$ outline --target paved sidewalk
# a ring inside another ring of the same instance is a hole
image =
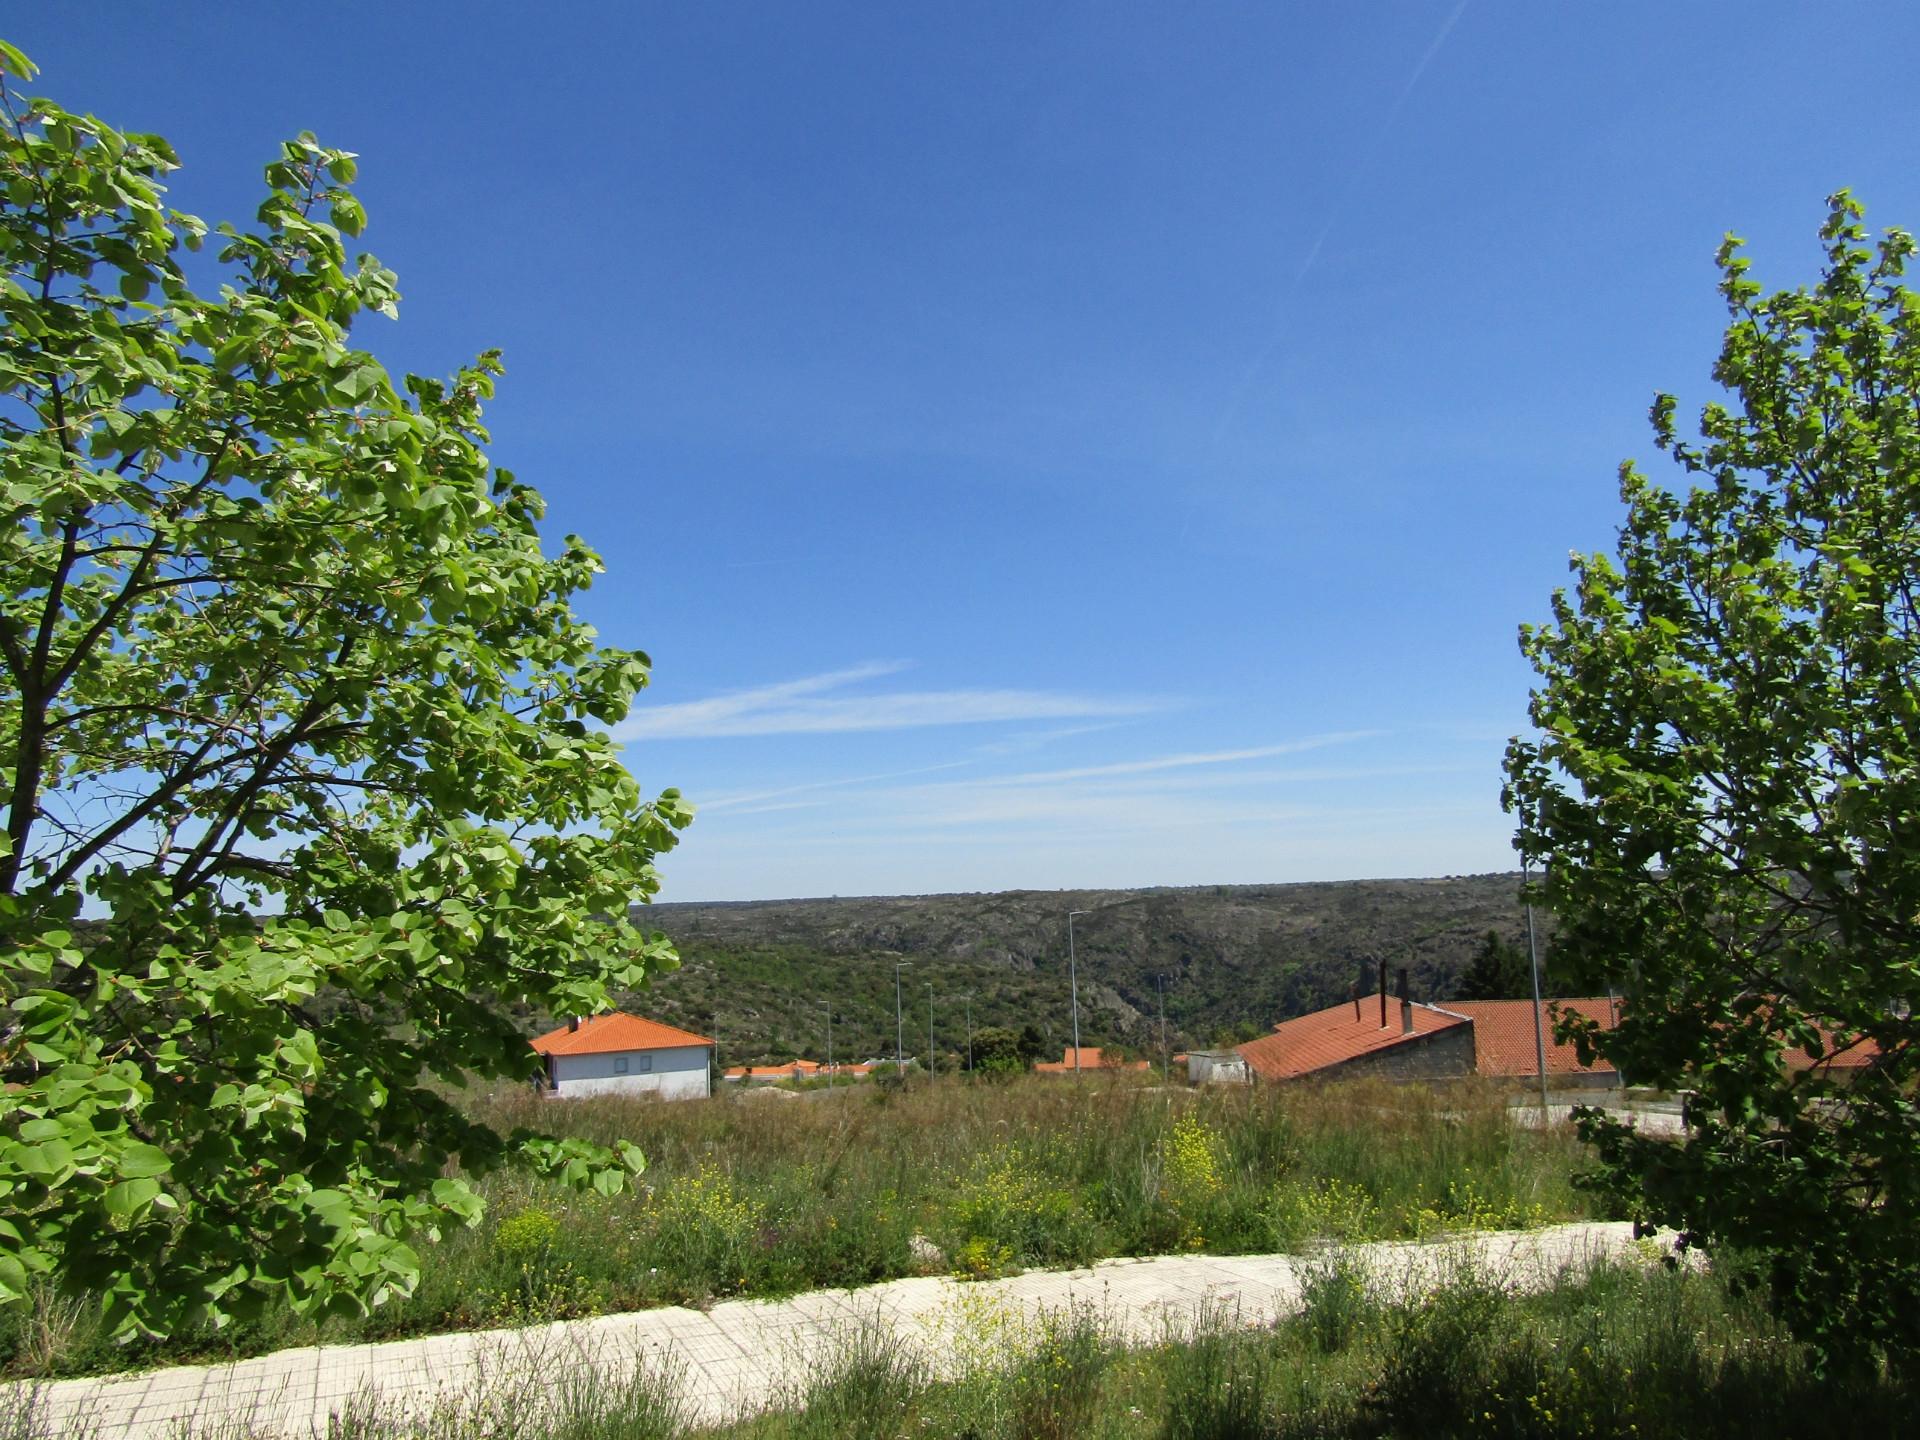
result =
[[[180,1367],[138,1374],[0,1387],[0,1414],[18,1410],[30,1396],[37,1425],[30,1433],[53,1440],[164,1440],[197,1433],[257,1437],[326,1435],[329,1418],[373,1400],[423,1413],[487,1392],[518,1404],[527,1393],[544,1393],[571,1369],[651,1366],[677,1376],[692,1413],[702,1421],[720,1422],[795,1392],[810,1366],[863,1325],[885,1326],[941,1367],[965,1330],[991,1315],[1002,1329],[1028,1327],[1044,1313],[1091,1306],[1119,1335],[1136,1342],[1153,1339],[1209,1316],[1250,1327],[1268,1323],[1298,1308],[1309,1257],[1191,1255],[1103,1261],[1082,1270],[1032,1272],[1004,1280],[972,1283],[937,1277],[897,1280],[855,1290],[818,1291],[781,1301],[725,1301],[707,1312],[671,1307],[517,1330],[465,1333],[389,1343],[296,1349],[213,1367]],[[1546,1283],[1562,1270],[1631,1251],[1631,1225],[1598,1223],[1474,1235],[1436,1243],[1372,1243],[1348,1251],[1383,1285],[1400,1292],[1431,1287],[1464,1262],[1521,1288]]]
[[[1687,1133],[1678,1106],[1611,1105],[1589,1099],[1570,1102],[1553,1101],[1549,1104],[1546,1125],[1557,1127],[1573,1124],[1575,1106],[1596,1104],[1617,1119],[1631,1119],[1640,1133],[1650,1135],[1679,1136]],[[1529,1130],[1542,1128],[1541,1108],[1536,1100],[1530,1103],[1517,1101],[1510,1103],[1508,1113],[1514,1123]]]

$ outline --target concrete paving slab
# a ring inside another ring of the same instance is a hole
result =
[[[820,1291],[780,1301],[727,1301],[705,1313],[678,1306],[537,1327],[283,1352],[210,1367],[175,1367],[145,1374],[0,1386],[0,1401],[33,1417],[19,1440],[174,1440],[182,1434],[251,1434],[301,1440],[326,1433],[329,1418],[378,1402],[425,1412],[437,1407],[527,1403],[573,1371],[650,1365],[672,1376],[695,1419],[713,1424],[799,1395],[809,1374],[866,1325],[913,1347],[939,1373],[953,1373],[963,1335],[976,1352],[982,1343],[1029,1344],[1050,1314],[1083,1309],[1130,1343],[1151,1343],[1201,1324],[1264,1325],[1296,1309],[1314,1257],[1189,1255],[1111,1260],[1072,1271],[1038,1271],[985,1283],[920,1276],[853,1290]],[[1533,1231],[1455,1237],[1438,1243],[1381,1242],[1344,1252],[1392,1293],[1430,1287],[1467,1266],[1514,1285],[1547,1283],[1562,1270],[1634,1250],[1629,1224],[1566,1225]]]

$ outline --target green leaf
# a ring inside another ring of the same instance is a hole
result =
[[[108,1214],[120,1219],[132,1219],[144,1212],[162,1191],[158,1180],[146,1177],[124,1180],[104,1192],[103,1204]]]
[[[62,1139],[48,1139],[35,1144],[21,1146],[17,1149],[15,1162],[22,1171],[48,1181],[63,1180],[74,1168],[74,1156],[70,1146]]]
[[[31,80],[38,74],[37,68],[21,51],[0,39],[0,69],[6,73],[24,80]]]
[[[131,1179],[163,1175],[172,1169],[172,1160],[156,1146],[141,1142],[136,1142],[121,1150],[116,1157],[114,1169],[124,1178]]]
[[[0,1253],[0,1301],[12,1302],[26,1299],[29,1294],[30,1280],[26,1269],[14,1255]]]

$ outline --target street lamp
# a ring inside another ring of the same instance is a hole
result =
[[[900,971],[909,967],[910,962],[897,962],[895,968],[896,990],[896,1067],[899,1078],[904,1084],[904,1053]]]
[[[1530,862],[1523,857],[1523,892],[1526,896],[1525,909],[1528,935],[1537,1060],[1541,1091],[1541,1125],[1544,1133],[1550,1121],[1550,1109],[1547,1075],[1544,1052],[1544,1034],[1541,1010],[1541,983],[1531,890]]]
[[[928,1040],[929,1044],[928,1059],[928,1073],[931,1080],[935,1072],[934,1049],[934,996],[932,983],[928,982],[927,986],[928,1002]]]
[[[1077,995],[1077,971],[1074,948],[1073,919],[1091,913],[1084,910],[1068,911],[1069,948],[1070,956],[1070,985],[1072,1001],[1072,1036],[1074,1051],[1074,1069],[1077,1079],[1080,1074],[1081,1066]]]
[[[1167,1043],[1165,1011],[1164,1000],[1166,975],[1157,973],[1156,979],[1159,996],[1159,1020],[1163,1054],[1163,1082],[1170,1082],[1170,1058]]]
[[[970,1076],[974,1068],[971,1022],[971,992],[965,992],[965,1009],[967,1070]]]
[[[833,1034],[833,1010],[830,1003],[823,1007],[826,1013],[827,1031],[827,1060],[829,1084],[830,1089],[834,1087]]]

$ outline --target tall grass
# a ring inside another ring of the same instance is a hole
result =
[[[1468,1083],[1441,1089],[1360,1084],[1321,1088],[1185,1091],[1103,1076],[1080,1082],[1036,1077],[1004,1084],[941,1082],[896,1092],[865,1086],[794,1098],[751,1094],[672,1104],[611,1098],[545,1102],[520,1089],[472,1100],[491,1123],[642,1145],[650,1165],[634,1195],[577,1195],[519,1174],[488,1177],[486,1221],[438,1245],[413,1296],[361,1318],[314,1326],[278,1309],[218,1337],[198,1333],[124,1350],[106,1343],[91,1309],[48,1300],[36,1312],[0,1314],[0,1354],[11,1374],[51,1375],[329,1340],[383,1339],[454,1329],[488,1328],[740,1295],[772,1296],[940,1270],[981,1277],[1027,1267],[1176,1251],[1247,1253],[1582,1218],[1587,1202],[1569,1183],[1580,1156],[1571,1136],[1512,1127],[1499,1094]]]

